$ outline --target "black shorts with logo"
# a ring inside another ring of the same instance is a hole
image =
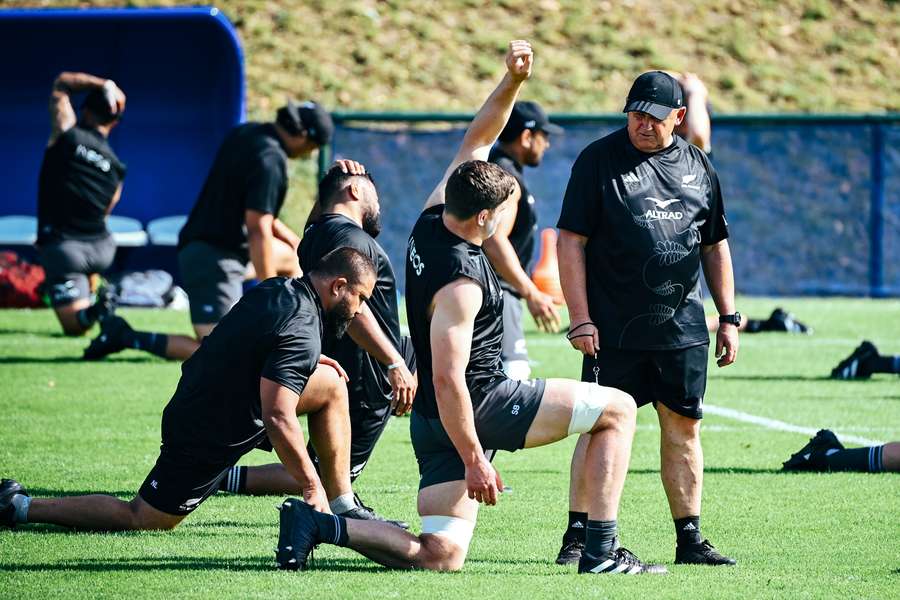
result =
[[[217,324],[241,297],[248,264],[237,254],[201,241],[194,241],[181,248],[178,253],[178,264],[185,290],[188,296],[192,324]]]
[[[139,490],[139,496],[154,508],[167,514],[183,516],[187,515],[218,490],[221,481],[238,461],[239,456],[231,460],[214,460],[203,457],[196,453],[169,447],[164,445],[156,462]]]
[[[86,299],[90,297],[89,275],[96,273],[101,273],[111,266],[115,257],[116,249],[115,241],[110,234],[95,240],[67,239],[58,241],[41,243],[39,247],[39,260],[45,271],[45,285],[52,307],[64,306],[80,299]]]
[[[595,361],[594,357],[584,356],[581,381],[595,382],[600,385],[617,388],[633,396],[638,406],[659,402],[680,415],[694,419],[702,419],[702,407],[706,386],[708,355],[708,343],[687,348],[674,350],[628,350],[613,348],[601,348]]]
[[[516,451],[524,446],[527,433],[532,424],[540,406],[546,384],[544,380],[535,379],[519,381],[499,377],[495,382],[471,394],[481,396],[480,402],[476,402],[474,413],[476,431],[483,450],[488,458],[492,460],[496,450]],[[446,482],[465,479],[465,466],[439,418],[428,418],[413,410],[410,422],[410,434],[420,473],[419,489]]]

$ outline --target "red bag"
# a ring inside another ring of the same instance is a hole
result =
[[[45,306],[41,299],[40,288],[45,279],[45,272],[41,266],[32,264],[20,259],[15,252],[0,252],[0,308],[36,308]]]

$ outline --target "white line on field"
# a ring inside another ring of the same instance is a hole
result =
[[[814,436],[819,429],[800,426],[777,420],[759,416],[728,408],[714,405],[704,404],[703,409],[704,413],[720,416],[744,422],[756,424],[769,429],[799,433]],[[883,444],[883,442],[862,437],[835,432],[842,441],[847,441],[865,446],[874,446]]]

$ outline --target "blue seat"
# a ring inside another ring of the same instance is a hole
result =
[[[37,218],[33,216],[21,215],[0,216],[0,246],[30,246],[36,241],[37,225]]]
[[[187,221],[187,215],[178,215],[174,216],[163,217],[152,221],[147,225],[147,232],[149,236],[151,244],[158,246],[176,246],[178,242],[178,237],[181,229]]]

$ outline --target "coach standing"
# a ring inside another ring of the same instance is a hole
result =
[[[733,276],[724,206],[716,172],[702,150],[672,134],[686,113],[679,83],[667,74],[657,71],[642,74],[632,85],[626,104],[627,126],[587,146],[574,163],[559,219],[560,236],[558,246],[561,282],[572,324],[567,336],[573,346],[584,354],[582,379],[628,391],[639,405],[654,403],[661,428],[661,476],[677,531],[676,563],[722,565],[736,562],[718,552],[699,532],[703,466],[700,426],[705,388],[709,341],[699,283],[701,264],[722,324],[716,335],[716,355],[720,368],[734,362],[738,349],[739,313],[735,312]],[[558,562],[567,563],[580,556],[584,529],[578,527],[589,500],[582,489],[570,489],[570,519]],[[582,468],[586,445],[581,439],[573,457],[573,472]]]

